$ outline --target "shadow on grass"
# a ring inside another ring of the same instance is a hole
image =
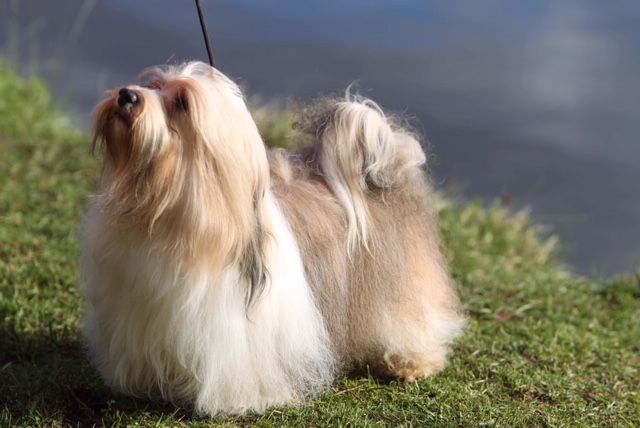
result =
[[[124,426],[136,422],[156,424],[163,420],[168,423],[204,421],[189,409],[176,407],[172,404],[128,397],[111,392],[90,363],[84,346],[76,331],[26,334],[18,333],[9,326],[0,323],[0,426],[51,426],[54,421],[63,426],[83,427],[104,426]],[[224,416],[203,420],[213,423],[230,423],[240,425],[253,424],[258,416],[250,414],[242,417]],[[368,367],[350,372],[349,378],[372,378]],[[375,378],[377,383],[385,385],[393,381],[386,378]],[[0,321],[4,317],[0,310]]]
[[[0,425],[36,425],[39,421],[48,424],[55,420],[66,426],[89,426],[118,425],[125,419],[147,416],[155,420],[169,416],[181,420],[191,420],[191,411],[164,404],[113,394],[104,384],[88,361],[84,347],[76,333],[18,334],[9,326],[2,324],[0,328]]]

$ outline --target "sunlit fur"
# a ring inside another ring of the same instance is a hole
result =
[[[443,368],[451,343],[459,335],[465,322],[441,250],[430,188],[422,167],[426,158],[416,138],[385,115],[373,101],[351,96],[341,100],[326,100],[304,111],[300,127],[311,135],[312,144],[298,153],[266,150],[238,87],[220,72],[202,63],[195,62],[173,67],[154,68],[144,73],[137,84],[127,86],[140,101],[119,107],[117,89],[96,108],[95,147],[103,153],[104,165],[98,192],[92,201],[84,228],[82,266],[86,305],[84,329],[93,361],[108,384],[119,392],[140,396],[158,397],[193,408],[200,414],[259,412],[271,406],[293,403],[329,384],[337,375],[368,366],[381,375],[410,380],[427,376]]]

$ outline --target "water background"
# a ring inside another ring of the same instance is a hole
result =
[[[250,95],[266,100],[294,98],[306,100],[321,94],[339,92],[356,80],[361,92],[379,102],[385,108],[408,115],[429,141],[437,184],[469,198],[511,200],[515,208],[529,207],[536,222],[547,225],[562,238],[564,256],[580,273],[607,275],[640,265],[640,52],[640,2],[633,0],[610,2],[594,0],[489,0],[485,1],[363,0],[314,2],[259,0],[203,1],[219,67],[243,85]],[[106,88],[131,81],[141,69],[154,64],[206,57],[192,0],[64,0],[0,0],[0,54],[19,66],[21,73],[43,75],[52,85],[60,103],[72,113],[79,125],[88,128],[90,111]]]

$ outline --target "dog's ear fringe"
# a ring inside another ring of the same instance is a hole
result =
[[[253,303],[258,299],[266,287],[269,277],[269,271],[267,266],[266,253],[266,249],[270,236],[263,223],[260,213],[256,206],[256,211],[257,215],[256,220],[255,231],[252,238],[244,250],[240,262],[240,268],[241,274],[248,283],[246,294],[245,306],[248,312]]]

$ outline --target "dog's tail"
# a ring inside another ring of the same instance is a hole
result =
[[[368,99],[350,94],[347,89],[346,99],[337,100],[325,100],[320,103],[306,123],[306,130],[316,136],[316,160],[323,176],[345,210],[348,223],[348,248],[352,252],[359,244],[367,248],[367,237],[370,222],[366,194],[375,188],[381,189],[399,186],[405,181],[408,173],[415,172],[425,161],[425,154],[414,135],[397,125],[393,119],[386,116],[376,103]]]

